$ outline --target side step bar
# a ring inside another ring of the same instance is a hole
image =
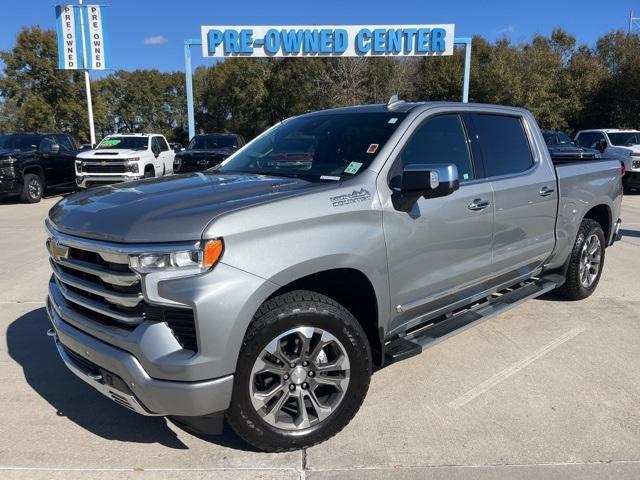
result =
[[[480,301],[444,315],[431,321],[427,324],[419,325],[411,329],[403,336],[394,338],[385,345],[385,365],[397,362],[419,354],[424,350],[450,337],[520,304],[528,300],[539,296],[557,287],[556,278],[535,278],[495,293]]]

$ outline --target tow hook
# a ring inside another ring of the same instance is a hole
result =
[[[58,336],[53,328],[51,328],[47,330],[46,333],[47,336],[50,337],[56,338]]]

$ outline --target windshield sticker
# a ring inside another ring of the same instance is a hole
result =
[[[106,139],[101,142],[100,146],[107,147],[115,146],[122,142],[121,141],[120,139]]]
[[[379,144],[372,144],[368,147],[367,152],[367,153],[372,154],[374,154],[377,150],[379,146]]]
[[[390,124],[395,124],[398,120],[398,118],[396,117],[392,117],[394,118],[390,118],[388,122]]]
[[[345,168],[344,173],[355,175],[361,167],[363,163],[356,162],[352,162]]]
[[[354,189],[352,193],[339,195],[329,198],[334,208],[335,207],[353,204],[361,202],[365,202],[371,200],[371,195],[369,191],[363,188],[359,190],[355,190]]]
[[[320,177],[320,180],[330,180],[337,181],[341,180],[341,177],[339,176],[334,176],[324,175]]]

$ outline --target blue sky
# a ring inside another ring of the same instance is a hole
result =
[[[184,69],[183,54],[183,38],[199,37],[200,25],[337,24],[456,23],[456,36],[481,35],[491,40],[506,36],[514,41],[527,40],[535,33],[548,34],[554,27],[561,26],[577,37],[580,42],[591,44],[602,34],[611,30],[627,28],[629,11],[633,9],[640,15],[640,0],[611,0],[605,3],[593,0],[540,0],[533,2],[521,2],[517,0],[470,0],[444,1],[406,0],[393,1],[373,0],[270,1],[258,0],[244,0],[235,2],[184,0],[179,1],[149,0],[106,0],[103,4],[109,5],[107,23],[111,44],[111,56],[113,67],[131,70],[139,68],[156,68],[166,71]],[[37,25],[48,28],[55,28],[54,0],[2,0],[2,27],[0,31],[0,49],[5,50],[13,46],[17,32],[25,25]],[[211,60],[202,59],[199,52],[194,49],[194,64],[209,64]],[[84,3],[101,3],[89,0]]]

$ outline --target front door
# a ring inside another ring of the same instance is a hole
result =
[[[411,320],[437,309],[437,300],[452,296],[480,282],[491,274],[492,265],[493,205],[493,192],[490,182],[482,180],[482,175],[472,156],[462,115],[454,114],[423,116],[415,122],[409,138],[399,149],[388,176],[379,175],[378,190],[383,198],[383,224],[388,256],[391,304],[393,309],[391,331]],[[448,196],[430,199],[420,198],[409,213],[394,209],[391,185],[395,176],[400,175],[404,166],[411,164],[439,164],[448,163],[457,165],[460,181],[460,189]]]

